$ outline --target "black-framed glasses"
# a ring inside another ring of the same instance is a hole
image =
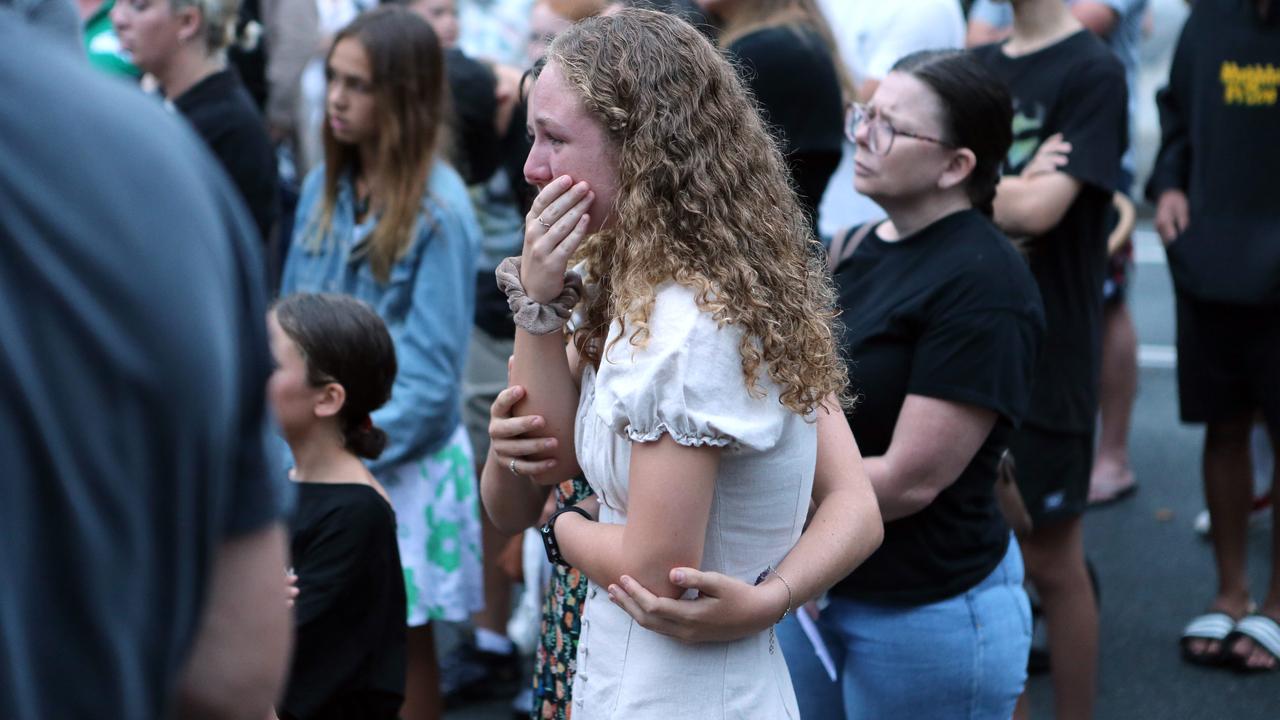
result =
[[[954,144],[938,138],[918,134],[898,129],[869,106],[859,103],[851,103],[846,110],[844,133],[849,142],[856,144],[855,133],[860,124],[866,123],[868,128],[868,147],[872,153],[882,156],[888,154],[892,147],[895,137],[900,136],[922,141],[934,143],[949,148],[956,148]]]

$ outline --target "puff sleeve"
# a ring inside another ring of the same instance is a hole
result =
[[[750,393],[741,367],[740,343],[743,330],[730,324],[720,328],[711,314],[698,308],[694,290],[670,282],[658,289],[648,325],[651,333],[643,349],[629,343],[630,325],[622,339],[612,344],[622,331],[617,323],[611,328],[595,383],[594,410],[615,433],[635,442],[656,442],[665,432],[681,445],[722,447],[733,450],[769,451],[782,436],[789,410],[778,401],[778,388],[762,371],[757,379],[757,392]]]

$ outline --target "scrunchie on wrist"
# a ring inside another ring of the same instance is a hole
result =
[[[499,264],[495,272],[498,286],[506,295],[516,325],[535,335],[544,335],[561,330],[571,315],[582,294],[583,282],[580,274],[571,270],[565,273],[564,288],[558,297],[549,303],[538,303],[526,295],[520,277],[521,261],[520,257],[508,257]]]

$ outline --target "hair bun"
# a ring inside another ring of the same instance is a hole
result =
[[[383,453],[388,441],[387,433],[374,425],[362,425],[353,426],[347,433],[345,439],[345,444],[348,450],[360,457],[371,460],[376,459]]]

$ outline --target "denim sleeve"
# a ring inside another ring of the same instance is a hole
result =
[[[307,234],[312,217],[321,199],[325,166],[321,164],[311,170],[304,181],[296,208],[295,218],[280,282],[279,296],[284,297],[298,291],[298,256],[300,246]]]
[[[1007,4],[998,4],[992,0],[976,0],[970,10],[969,21],[977,20],[993,26],[1003,28],[1012,25],[1012,8]]]
[[[440,450],[460,422],[461,384],[474,311],[474,277],[479,233],[469,204],[445,208],[433,204],[435,210],[427,216],[419,242],[424,244],[414,275],[410,306],[396,344],[398,371],[390,402],[372,415],[373,422],[386,432],[390,440],[382,455],[368,466],[376,474]]]

